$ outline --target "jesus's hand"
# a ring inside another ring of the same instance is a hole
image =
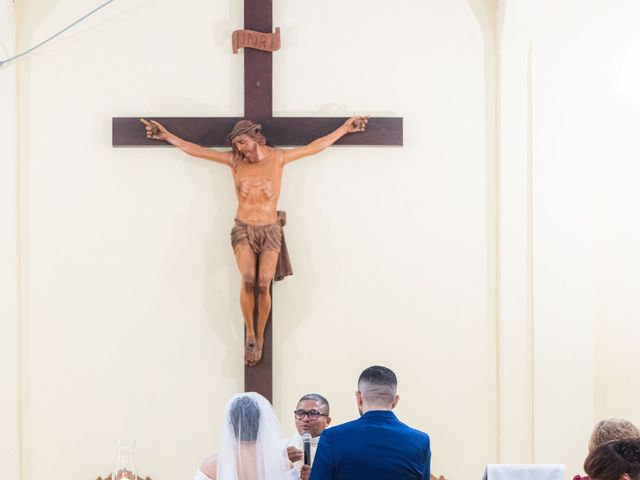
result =
[[[347,133],[352,133],[361,132],[365,130],[366,126],[369,116],[367,115],[357,115],[352,117],[345,121],[344,125],[347,129]]]
[[[168,137],[169,133],[159,122],[152,120],[148,121],[142,118],[140,120],[145,126],[146,134],[147,138],[157,140],[162,140],[166,141]]]

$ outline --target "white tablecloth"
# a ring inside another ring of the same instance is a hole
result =
[[[485,469],[483,480],[564,480],[565,469],[564,465],[556,464],[549,464],[545,465],[539,464],[488,464]]]

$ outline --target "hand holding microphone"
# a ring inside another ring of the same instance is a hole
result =
[[[300,476],[300,480],[308,480],[310,476],[311,468],[311,440],[312,438],[310,433],[306,432],[302,435],[303,449],[303,465],[301,469]]]
[[[309,480],[311,471],[311,467],[308,465],[303,465],[301,468],[300,476],[300,480]]]

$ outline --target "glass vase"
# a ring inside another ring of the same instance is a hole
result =
[[[111,478],[113,480],[136,480],[137,476],[137,471],[135,461],[135,440],[117,440],[114,442],[116,450],[116,458],[114,467]]]

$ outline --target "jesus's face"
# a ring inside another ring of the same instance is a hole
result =
[[[257,163],[259,159],[258,154],[258,143],[254,139],[249,136],[245,134],[241,134],[234,138],[232,142],[233,147],[239,154],[241,158],[245,161],[249,163]]]

